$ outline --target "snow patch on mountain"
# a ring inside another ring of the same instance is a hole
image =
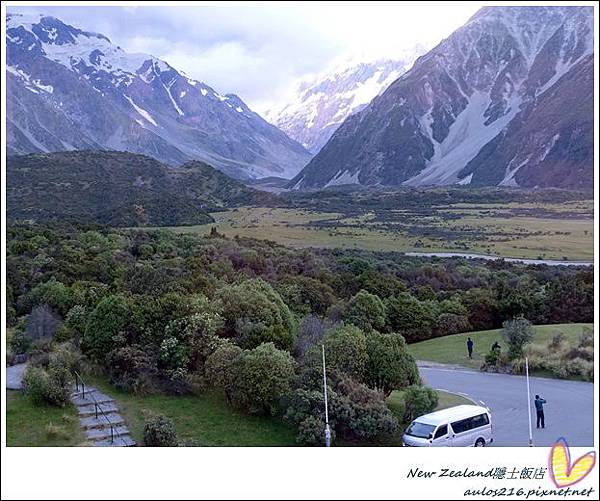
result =
[[[269,110],[266,115],[267,119],[282,129],[291,137],[300,142],[311,151],[316,152],[322,147],[346,118],[362,109],[375,97],[382,92],[394,81],[407,70],[415,59],[424,52],[424,48],[418,46],[400,53],[397,59],[371,61],[359,58],[342,60],[320,74],[297,83],[295,93],[288,103],[277,109]]]

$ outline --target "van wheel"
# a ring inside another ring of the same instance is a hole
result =
[[[482,438],[478,438],[475,443],[475,447],[485,447],[485,440]]]

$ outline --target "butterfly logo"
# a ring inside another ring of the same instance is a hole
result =
[[[595,465],[596,461],[596,453],[591,451],[579,457],[573,462],[571,462],[570,451],[567,442],[561,436],[553,446],[550,453],[549,464],[549,468],[552,480],[557,487],[561,488],[573,485],[581,481],[591,472]]]

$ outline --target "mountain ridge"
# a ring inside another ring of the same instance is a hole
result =
[[[166,165],[151,157],[125,152],[89,150],[65,152],[41,153],[7,157],[7,216],[14,219],[39,220],[69,220],[94,222],[116,226],[165,226],[204,224],[214,221],[208,212],[242,205],[268,203],[272,200],[273,195],[250,188],[201,161],[191,161],[179,167]]]
[[[583,187],[592,181],[593,79],[592,9],[585,7],[489,7],[479,11],[464,25],[426,54],[417,59],[411,68],[361,111],[347,118],[324,147],[290,183],[289,188],[310,189],[342,184],[393,185],[492,184],[534,186]],[[538,104],[542,101],[563,119],[543,124],[536,117],[545,115]],[[553,176],[544,175],[544,168],[554,157],[569,164],[563,169],[552,167]],[[581,103],[575,107],[566,106],[564,96],[579,96]],[[579,79],[566,78],[574,70],[579,70]],[[526,127],[529,120],[538,122],[539,128]],[[567,155],[578,148],[578,156]],[[494,176],[486,175],[486,170],[494,170]]]
[[[193,79],[154,56],[128,53],[102,35],[81,30],[50,16],[25,16],[8,13],[7,18],[7,140],[9,154],[86,149],[124,150],[149,155],[171,164],[180,164],[196,159],[204,161],[233,176],[244,179],[274,175],[291,178],[301,169],[311,156],[302,146],[254,112],[235,94],[221,95],[207,84]]]

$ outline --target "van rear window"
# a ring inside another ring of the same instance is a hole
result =
[[[479,415],[468,418],[451,423],[453,431],[456,433],[460,433],[468,431],[477,428],[485,426],[489,424],[489,419],[488,414],[484,413]]]

